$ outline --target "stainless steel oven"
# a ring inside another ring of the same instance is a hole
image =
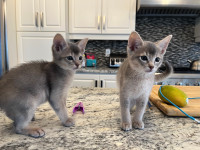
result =
[[[200,86],[200,71],[197,71],[191,70],[188,68],[174,68],[174,73],[167,79],[161,82],[158,82],[154,84],[163,85],[172,85],[189,86]]]

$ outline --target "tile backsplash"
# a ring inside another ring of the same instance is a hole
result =
[[[195,60],[200,58],[200,43],[195,43],[194,33],[195,19],[196,18],[188,17],[137,17],[136,22],[136,30],[141,36],[144,40],[155,41],[160,40],[167,36],[167,35],[172,34],[173,36],[172,40],[169,46],[165,55],[165,59],[172,63],[174,67],[189,67],[189,63],[186,61],[189,59],[191,60]],[[109,59],[105,57],[105,50],[106,48],[110,48],[112,53],[126,53],[126,49],[127,41],[112,41],[104,40],[106,41],[96,40],[90,40],[87,45],[86,50],[86,52],[91,52],[96,54],[97,62],[97,66],[101,67],[104,66],[108,66],[108,61]]]

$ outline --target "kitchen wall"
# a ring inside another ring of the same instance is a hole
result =
[[[144,40],[155,41],[160,40],[171,33],[173,36],[172,40],[165,55],[165,59],[172,63],[174,67],[189,67],[189,62],[188,64],[187,59],[193,60],[198,59],[200,58],[200,43],[195,43],[194,33],[195,19],[196,18],[188,17],[137,17],[136,22],[136,30],[141,36]],[[126,53],[126,49],[127,41],[107,41],[91,40],[88,44],[86,50],[86,52],[93,52],[96,54],[97,60],[97,64],[99,67],[108,66],[108,58],[105,58],[105,51],[106,47],[111,49],[113,53]]]

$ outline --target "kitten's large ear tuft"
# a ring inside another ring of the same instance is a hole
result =
[[[164,55],[169,44],[171,39],[172,39],[172,35],[170,35],[161,40],[155,43],[159,46],[158,47],[162,48],[161,49],[161,54]]]
[[[128,43],[128,47],[130,51],[134,51],[141,47],[143,44],[144,43],[142,39],[138,33],[134,31],[134,32],[131,33],[129,37]]]
[[[84,38],[86,39],[83,39],[77,43],[77,45],[80,49],[82,54],[86,51],[85,50],[88,40],[88,38]]]
[[[53,50],[57,52],[61,52],[67,45],[67,44],[62,35],[60,34],[56,34],[53,40]]]

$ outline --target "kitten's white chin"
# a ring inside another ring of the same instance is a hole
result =
[[[72,70],[76,70],[81,68],[81,66],[76,67],[78,66],[76,66],[72,68],[74,69]]]
[[[144,72],[150,73],[154,73],[154,70],[147,70]]]
[[[79,68],[76,67],[74,68],[73,69],[73,70],[77,70]]]

